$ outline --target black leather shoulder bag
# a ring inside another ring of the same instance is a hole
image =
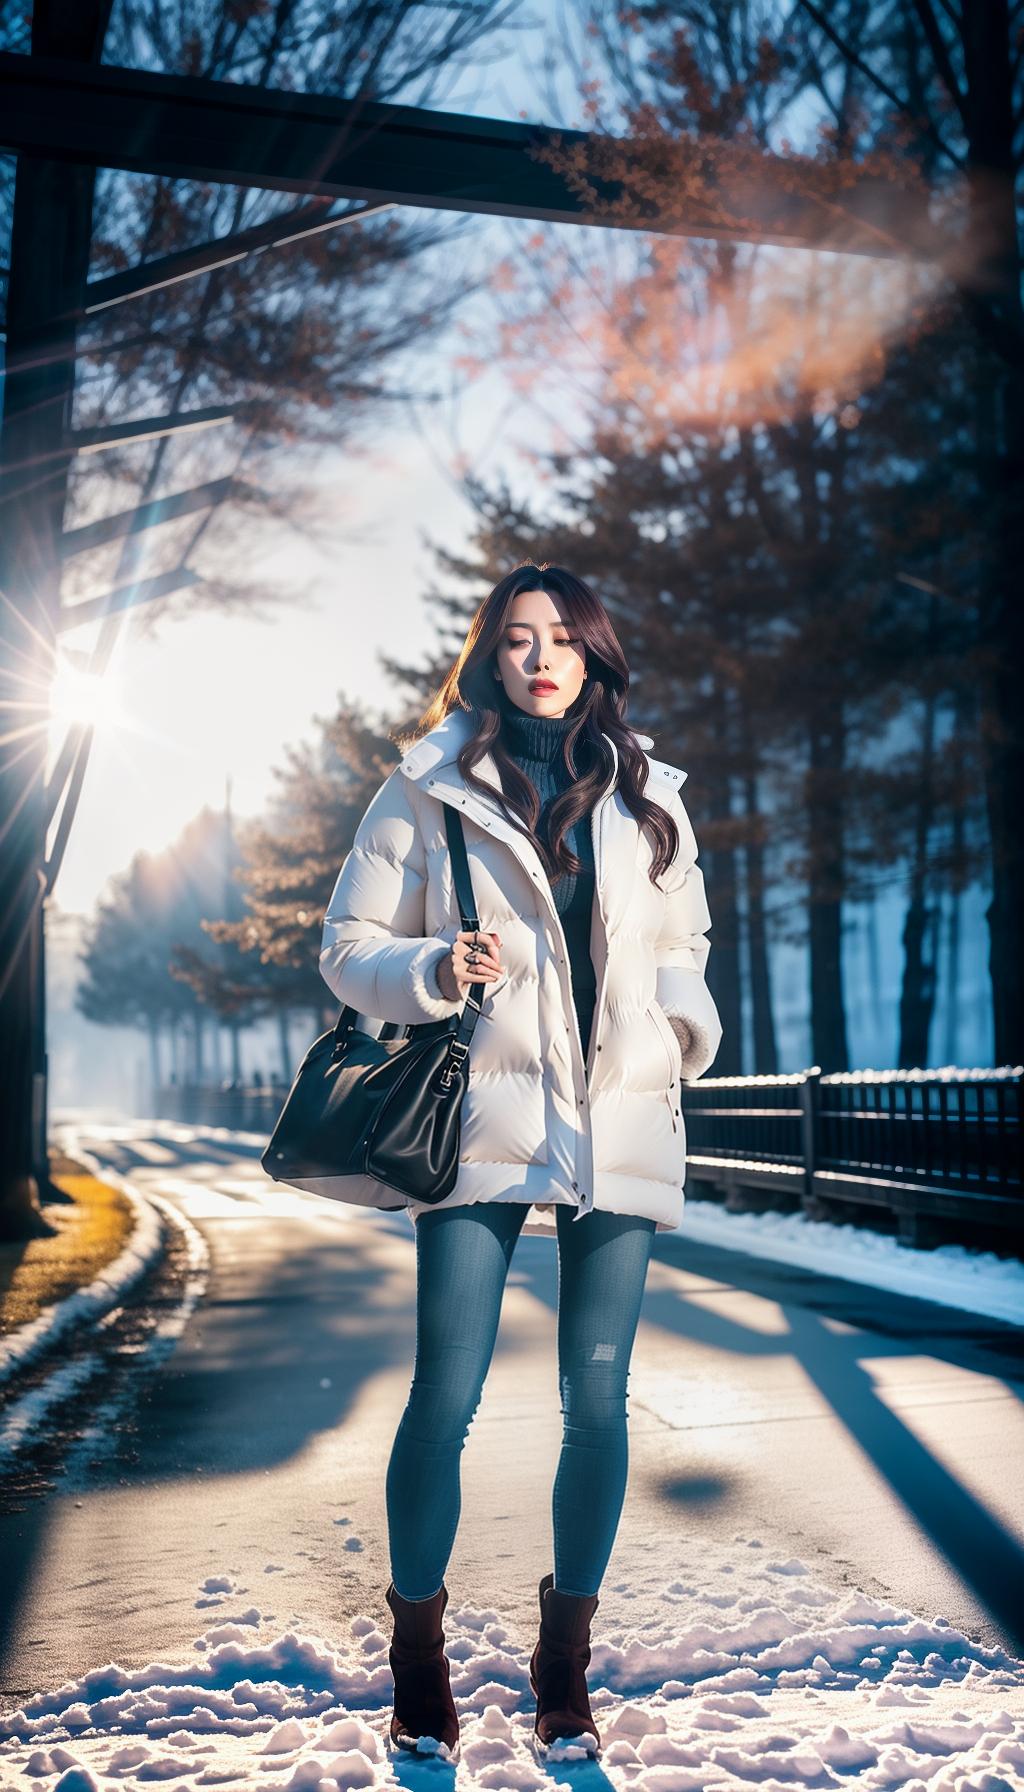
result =
[[[468,1082],[468,1057],[485,985],[472,983],[462,1013],[447,1020],[403,1027],[398,1023],[384,1023],[379,1037],[356,1029],[357,1010],[344,1005],[335,1026],[312,1043],[297,1073],[260,1163],[273,1180],[303,1186],[320,1177],[369,1177],[421,1202],[437,1205],[452,1192],[458,1175],[461,1132],[461,1105]],[[479,927],[461,817],[450,804],[444,804],[446,832],[463,931]]]

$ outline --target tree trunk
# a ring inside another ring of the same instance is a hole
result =
[[[277,1011],[278,1032],[281,1068],[283,1079],[289,1086],[294,1076],[294,1068],[291,1061],[291,1051],[289,1037],[289,1010],[282,1006]]]
[[[876,1034],[881,1035],[887,1019],[884,995],[884,970],[880,928],[881,921],[878,901],[872,901],[867,912],[865,930],[865,955],[867,960],[870,997],[870,1013],[873,1028]]]
[[[739,963],[739,890],[737,886],[737,865],[732,847],[704,853],[708,863],[707,890],[715,893],[710,940],[712,947],[708,956],[708,988],[714,997],[724,1032],[713,1069],[717,1077],[740,1077],[742,1070],[742,990]],[[727,778],[708,778],[718,814],[729,815],[730,785]]]
[[[809,939],[812,1052],[814,1061],[825,1074],[846,1071],[849,1067],[842,960],[843,823],[843,807],[839,789],[844,756],[844,728],[838,716],[832,727],[812,726],[810,744],[810,773],[808,806],[811,864],[809,903]]]
[[[192,1049],[191,1082],[197,1088],[202,1085],[204,1077],[204,1038],[205,1028],[202,1014],[197,1006],[192,1017]]]
[[[897,1065],[901,1068],[927,1068],[930,1031],[935,1008],[938,923],[938,905],[928,897],[928,844],[934,820],[934,764],[936,721],[936,698],[930,691],[925,698],[920,773],[917,789],[910,896],[903,930],[904,962],[900,1001],[900,1034]],[[938,620],[937,600],[934,594],[930,597],[926,640],[923,651],[929,660],[934,655]]]
[[[156,1021],[150,1021],[148,1028],[150,1063],[150,1081],[154,1098],[161,1085],[160,1027]]]
[[[808,761],[807,794],[809,876],[808,903],[809,968],[812,1053],[815,1064],[826,1074],[849,1069],[842,958],[842,904],[844,889],[846,815],[842,796],[846,738],[841,686],[830,676],[825,687],[812,686],[807,715]],[[800,524],[805,555],[804,575],[810,581],[804,601],[804,631],[812,641],[818,590],[835,590],[839,601],[843,592],[846,432],[839,430],[830,471],[830,499],[827,509],[817,479],[818,456],[813,417],[809,412],[799,418],[795,433],[800,450],[795,469],[800,495]]]
[[[773,1010],[764,898],[765,880],[764,849],[760,838],[748,840],[745,851],[746,869],[746,904],[753,1042],[753,1074],[773,1075],[778,1072],[778,1052]],[[757,780],[749,775],[744,782],[747,816],[752,819],[757,813]]]
[[[989,932],[989,965],[993,1002],[994,1052],[996,1064],[1016,1065],[1024,1061],[1024,748],[1021,677],[1024,666],[1024,604],[1014,586],[1024,560],[1024,380],[1018,375],[1010,383],[1007,418],[1007,453],[1002,466],[1002,502],[998,564],[992,568],[992,585],[979,620],[987,673],[982,690],[982,745],[984,755],[987,811],[992,858],[992,894],[987,913]]]
[[[962,894],[956,889],[950,893],[948,917],[946,924],[945,969],[946,1005],[944,1033],[943,1060],[948,1065],[958,1064],[960,1031],[959,992]]]
[[[979,642],[982,658],[982,731],[986,784],[986,804],[992,852],[992,898],[987,913],[996,1064],[1020,1064],[1024,1058],[1024,846],[1021,819],[1024,814],[1024,723],[1020,694],[1021,669],[1024,664],[1024,611],[1017,590],[1024,551],[1024,330],[1016,186],[1018,175],[1014,63],[1019,50],[1007,0],[987,0],[962,8],[961,29],[967,98],[965,110],[974,251],[971,287],[963,293],[966,306],[987,349],[994,347],[1007,368],[1002,400],[1004,431],[997,467],[1000,501],[998,530],[988,584],[979,613]]]
[[[937,943],[939,911],[922,890],[916,893],[908,905],[903,931],[904,967],[900,1004],[900,1040],[898,1054],[898,1068],[928,1068],[928,1045],[935,1004]]]

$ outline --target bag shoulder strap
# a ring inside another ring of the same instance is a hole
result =
[[[463,930],[477,930],[479,926],[461,816],[449,803],[443,803],[447,839],[452,862],[453,877]]]
[[[450,803],[442,803],[448,844],[452,862],[453,880],[463,931],[476,931],[479,926],[461,816]],[[471,984],[453,1037],[468,1048],[480,1011],[485,985],[482,981]],[[343,1005],[334,1029],[335,1038],[338,1042],[355,1024],[357,1012],[351,1005]]]
[[[459,907],[462,931],[476,931],[479,925],[461,816],[452,804],[442,803],[456,895]],[[453,1038],[457,1043],[468,1048],[480,1011],[486,985],[481,981],[470,985],[465,1004]]]

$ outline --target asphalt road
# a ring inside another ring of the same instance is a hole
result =
[[[210,1255],[205,1289],[171,1348],[139,1374],[131,1405],[97,1427],[102,1448],[76,1455],[48,1491],[23,1493],[0,1513],[0,1583],[7,1587],[0,1636],[0,1697],[4,1709],[89,1667],[116,1660],[128,1667],[180,1656],[219,1613],[211,1577],[229,1582],[232,1613],[251,1606],[329,1637],[362,1611],[385,1623],[388,1565],[383,1476],[414,1363],[415,1264],[409,1220],[287,1193],[262,1176],[257,1149],[137,1124],[94,1128],[81,1142],[141,1188],[160,1192],[204,1237]],[[976,1640],[1024,1654],[1023,1330],[932,1304],[688,1241],[683,1233],[657,1237],[630,1377],[630,1480],[625,1511],[601,1597],[606,1622],[620,1613],[633,1588],[695,1566],[709,1540],[752,1540],[780,1559],[800,1558],[822,1579],[955,1624]],[[550,1568],[550,1495],[561,1431],[554,1347],[558,1268],[554,1241],[521,1237],[512,1263],[494,1362],[463,1457],[463,1513],[447,1584],[529,1635],[539,1577]]]

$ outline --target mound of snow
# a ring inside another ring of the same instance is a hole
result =
[[[803,1561],[759,1558],[757,1539],[739,1539],[704,1553],[700,1587],[671,1572],[631,1602],[630,1622],[612,1631],[596,1619],[588,1684],[604,1747],[597,1769],[613,1789],[757,1788],[793,1792],[854,1783],[877,1792],[1003,1792],[1024,1783],[1024,1662],[973,1642],[942,1618],[927,1619],[850,1589],[836,1590],[814,1580]],[[452,1770],[427,1753],[393,1761],[386,1746],[392,1689],[387,1636],[373,1617],[358,1615],[341,1641],[272,1628],[273,1619],[245,1613],[245,1624],[222,1624],[196,1638],[192,1659],[129,1669],[113,1662],[32,1699],[0,1721],[0,1785],[32,1792],[109,1792],[166,1782],[177,1792],[222,1785],[259,1786],[263,1792],[337,1792],[358,1787],[427,1786],[427,1777]],[[530,1745],[534,1711],[527,1673],[534,1636],[512,1637],[497,1611],[452,1602],[445,1618],[453,1691],[463,1730],[458,1785],[496,1792],[550,1792],[552,1777],[537,1764]],[[719,1604],[722,1581],[740,1594],[726,1612]],[[237,1583],[226,1574],[208,1578],[208,1593]]]

